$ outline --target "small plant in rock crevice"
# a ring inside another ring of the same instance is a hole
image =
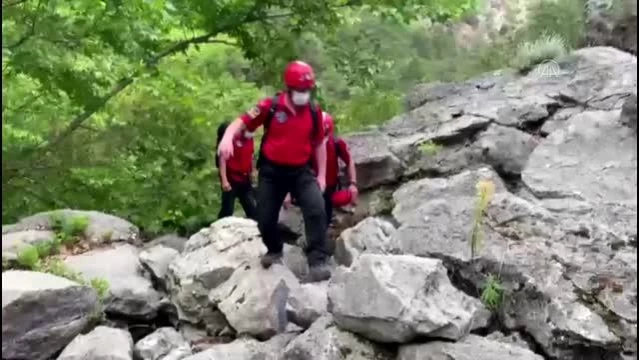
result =
[[[438,154],[440,150],[444,147],[440,145],[431,140],[429,140],[424,142],[419,145],[419,150],[424,154],[428,156],[434,156]]]
[[[483,242],[483,228],[486,216],[486,211],[495,193],[495,187],[494,183],[488,180],[480,180],[476,186],[476,201],[473,216],[473,221],[470,239],[471,262],[477,255]],[[496,311],[500,308],[504,298],[504,288],[501,282],[500,275],[500,271],[496,274],[489,274],[484,282],[481,286],[481,292],[480,299],[489,310]]]

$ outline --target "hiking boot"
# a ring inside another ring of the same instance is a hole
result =
[[[318,282],[324,281],[330,279],[331,275],[331,268],[326,264],[320,264],[314,265],[309,267],[309,272],[307,276],[303,282],[307,283]]]
[[[277,263],[281,263],[282,255],[282,253],[272,254],[274,253],[267,253],[261,257],[260,262],[263,268],[267,269],[271,267],[273,264]]]

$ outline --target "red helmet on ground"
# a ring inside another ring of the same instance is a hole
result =
[[[315,87],[315,77],[314,72],[311,66],[305,62],[299,61],[294,61],[288,64],[284,72],[284,82],[287,88],[291,89],[302,90],[310,90]]]
[[[323,112],[323,118],[325,134],[327,136],[332,135],[334,132],[334,121],[332,117],[329,113],[325,112]]]

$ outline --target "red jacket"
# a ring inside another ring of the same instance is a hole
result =
[[[331,136],[327,140],[326,144],[327,148],[326,180],[326,186],[330,187],[338,185],[339,165],[339,158],[348,166],[351,160],[351,157],[349,149],[346,143],[342,138]],[[313,164],[313,168],[316,174],[318,170],[316,162],[314,158]]]
[[[239,135],[236,135],[233,141],[234,147],[234,151],[233,155],[226,163],[226,167],[227,177],[229,181],[242,182],[250,181],[250,177],[253,167],[254,139],[245,137],[243,133]]]
[[[300,109],[296,109],[289,101],[286,92],[281,92],[277,108],[270,123],[267,136],[262,149],[264,157],[269,161],[280,165],[291,166],[302,166],[307,164],[314,155],[315,146],[323,141],[324,135],[322,131],[318,131],[313,135],[313,119],[311,112],[310,104]],[[253,132],[264,123],[272,104],[272,98],[265,98],[254,107],[240,117],[249,131]],[[322,112],[318,106],[318,121],[322,124]]]

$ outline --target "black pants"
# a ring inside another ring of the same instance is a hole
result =
[[[231,191],[222,191],[221,202],[221,207],[218,215],[218,219],[234,215],[235,199],[238,198],[247,218],[249,218],[257,221],[257,215],[256,202],[253,189],[251,185],[250,181],[242,182],[236,182],[229,180],[231,187]]]
[[[327,186],[325,191],[323,195],[324,198],[325,210],[327,218],[327,223],[329,227],[332,222],[333,216],[333,211],[332,196],[336,190],[336,186]]]
[[[309,265],[320,265],[328,259],[328,252],[326,247],[327,227],[325,204],[321,191],[310,166],[296,167],[288,167],[280,166],[264,161],[260,167],[257,193],[258,215],[258,227],[265,245],[269,253],[281,253],[283,249],[283,241],[279,237],[278,222],[280,209],[288,192],[296,200],[303,214],[307,243],[306,254]]]

